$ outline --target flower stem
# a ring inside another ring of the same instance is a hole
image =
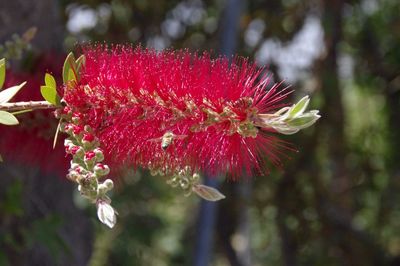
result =
[[[29,109],[29,110],[46,109],[51,109],[56,108],[56,106],[46,101],[29,101],[28,102],[24,102],[4,103],[0,103],[0,110],[5,111],[12,112],[24,110]]]

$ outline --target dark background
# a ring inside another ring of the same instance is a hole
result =
[[[37,79],[38,86],[28,86],[26,95],[36,95],[45,71],[57,72],[64,55],[82,42],[131,43],[156,48],[186,48],[193,52],[212,50],[214,55],[244,55],[261,66],[268,66],[276,81],[284,80],[294,88],[293,100],[310,94],[312,109],[320,109],[322,117],[314,126],[284,139],[296,145],[300,152],[291,154],[282,171],[274,171],[268,176],[256,176],[236,182],[221,182],[220,189],[228,198],[217,204],[204,204],[195,196],[187,198],[178,191],[167,186],[163,179],[127,169],[112,197],[120,214],[117,226],[111,231],[96,220],[95,209],[79,200],[74,187],[64,177],[68,167],[61,148],[51,152],[52,133],[48,135],[35,129],[35,125],[42,130],[47,123],[52,130],[55,122],[48,114],[24,117],[34,123],[16,128],[0,127],[0,151],[4,160],[0,167],[0,265],[295,265],[400,265],[400,2],[396,0],[318,0],[310,1],[288,0],[275,1],[247,0],[195,0],[181,1],[169,0],[151,1],[141,0],[87,1],[47,0],[26,1],[20,0],[0,0],[0,54],[12,63],[7,75],[14,75],[29,81]],[[33,39],[23,34],[31,27],[38,28]],[[48,147],[37,144],[43,139]]]

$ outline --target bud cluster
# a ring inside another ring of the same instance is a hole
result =
[[[173,187],[179,187],[184,190],[184,195],[187,196],[191,195],[194,185],[198,184],[200,180],[200,175],[197,173],[192,173],[192,172],[189,166],[188,166],[183,169],[178,170],[167,180],[167,184],[171,185]]]
[[[114,209],[110,206],[111,199],[105,194],[113,188],[113,181],[110,179],[100,182],[99,180],[104,178],[110,173],[110,168],[102,162],[104,158],[103,150],[99,147],[100,143],[93,133],[93,131],[90,126],[83,123],[83,114],[72,110],[68,106],[56,112],[56,117],[62,120],[60,130],[70,136],[64,140],[65,153],[72,155],[71,165],[67,177],[70,180],[77,183],[80,194],[91,202],[97,205],[99,220],[112,228],[116,221],[115,213]]]
[[[200,177],[199,173],[193,171],[190,167],[191,166],[187,166],[182,169],[176,170],[167,180],[167,184],[173,187],[178,187],[183,190],[186,197],[191,195],[192,191],[193,192],[202,198],[208,201],[217,201],[225,198],[225,196],[215,188],[204,185],[200,183]]]

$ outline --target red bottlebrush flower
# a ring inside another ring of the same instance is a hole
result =
[[[103,47],[88,48],[84,52],[86,60],[85,65],[80,72],[80,80],[75,84],[70,85],[64,89],[64,100],[69,108],[82,114],[82,125],[90,125],[94,135],[98,138],[107,158],[113,158],[113,163],[130,164],[169,174],[189,166],[192,171],[204,170],[213,173],[228,172],[237,177],[245,171],[249,174],[254,170],[264,173],[265,158],[276,165],[280,165],[280,158],[285,155],[284,150],[288,149],[288,145],[274,136],[275,129],[261,126],[259,114],[267,115],[287,105],[282,102],[290,92],[285,89],[280,90],[277,83],[267,90],[270,78],[245,59],[238,59],[231,64],[227,58],[210,59],[209,54],[193,55],[185,51],[170,51],[158,52],[151,50],[118,46],[109,50]]]

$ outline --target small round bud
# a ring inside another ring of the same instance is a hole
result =
[[[78,124],[82,121],[83,116],[82,114],[78,112],[74,112],[72,115],[71,121],[72,119],[73,123]]]
[[[102,195],[106,194],[107,190],[108,191],[107,187],[103,184],[99,184],[97,189],[97,193],[98,195]]]
[[[90,142],[94,141],[95,138],[94,135],[93,135],[89,133],[84,133],[82,140],[85,141]]]
[[[189,188],[190,183],[188,179],[186,178],[182,178],[179,180],[179,184],[182,189],[186,189]]]
[[[179,178],[175,176],[173,177],[168,180],[167,179],[167,184],[171,185],[173,187],[177,187],[179,183]]]
[[[84,160],[87,161],[85,160],[90,160],[94,159],[96,155],[95,152],[91,151],[89,151],[85,153]]]
[[[88,132],[92,132],[92,130],[90,126],[89,125],[85,125],[84,128],[85,131]]]
[[[107,179],[102,183],[109,189],[107,190],[111,190],[114,186],[113,181],[111,179]]]
[[[73,163],[71,160],[71,164],[70,168],[71,170],[75,170],[79,168],[81,166],[77,163]]]
[[[60,119],[62,114],[62,110],[60,109],[56,109],[53,113],[55,117],[55,118]]]
[[[82,142],[84,147],[88,149],[94,148],[93,147],[93,146],[95,139],[94,135],[93,135],[89,133],[84,133],[83,135]]]
[[[67,115],[67,114],[71,114],[72,110],[69,106],[65,106],[62,111],[62,114]]]
[[[73,132],[73,126],[72,124],[66,123],[63,128],[63,131],[66,133],[71,135]]]
[[[66,175],[67,179],[68,179],[74,182],[77,182],[78,178],[80,175],[79,173],[73,170],[72,170]]]
[[[103,150],[99,148],[97,148],[92,151],[94,152],[96,157],[96,161],[99,162],[104,160],[104,157]]]
[[[97,163],[94,167],[94,173],[98,176],[104,176],[109,174],[110,170],[108,166],[100,163]]]
[[[73,129],[72,131],[74,136],[76,136],[82,133],[83,131],[83,127],[79,125],[75,125],[74,124]]]
[[[192,181],[196,182],[200,180],[200,175],[198,173],[194,173],[192,176]]]
[[[70,151],[73,156],[82,159],[83,155],[84,157],[85,152],[83,148],[79,146],[75,146],[71,147]]]

